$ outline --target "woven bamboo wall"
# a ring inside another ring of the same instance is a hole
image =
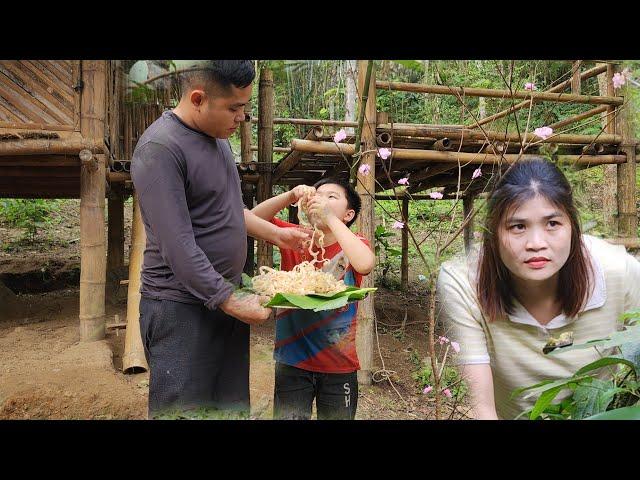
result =
[[[80,123],[80,93],[77,87],[80,76],[80,61],[74,60],[41,61],[29,60],[0,60],[0,128],[33,129],[44,130],[79,131]]]

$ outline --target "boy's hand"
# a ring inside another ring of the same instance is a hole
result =
[[[269,297],[261,296],[245,292],[234,292],[234,293],[223,302],[219,307],[227,314],[234,317],[243,322],[252,325],[258,325],[268,320],[272,315],[272,309],[263,307],[262,304],[269,302]]]
[[[290,190],[291,200],[291,204],[297,203],[300,199],[306,195],[310,197],[315,196],[316,190],[314,187],[306,185],[297,185],[294,189]]]
[[[318,227],[327,226],[328,219],[335,216],[328,203],[328,200],[324,197],[316,195],[310,198],[307,205],[308,217],[313,219]]]
[[[291,227],[289,228],[279,228],[274,243],[277,247],[298,251],[304,251],[304,242],[308,241],[312,237],[310,236],[311,230],[299,227],[295,228]]]

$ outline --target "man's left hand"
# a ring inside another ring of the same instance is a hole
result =
[[[310,230],[299,227],[292,227],[290,228],[279,228],[275,244],[278,247],[292,250],[301,251],[304,249],[304,242],[311,239]]]

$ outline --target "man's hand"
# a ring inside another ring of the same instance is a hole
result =
[[[312,221],[319,227],[326,226],[328,219],[335,216],[334,212],[331,209],[326,198],[316,195],[309,199],[307,206],[308,218]]]
[[[268,320],[272,314],[272,309],[263,307],[262,304],[267,303],[270,299],[269,297],[261,296],[245,292],[236,291],[219,306],[227,314],[236,318],[241,321],[251,325],[258,325]]]
[[[291,198],[291,204],[297,203],[300,199],[306,195],[310,198],[316,194],[316,190],[314,187],[306,185],[299,185],[289,191]]]
[[[280,248],[288,249],[298,251],[304,251],[304,243],[310,239],[311,230],[300,227],[291,227],[289,228],[279,228],[275,240],[274,244]]]

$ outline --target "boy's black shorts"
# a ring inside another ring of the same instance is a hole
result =
[[[276,362],[275,369],[274,412],[274,419],[302,419],[307,420],[311,418],[313,400],[316,399],[317,419],[351,420],[355,418],[358,396],[358,389],[357,372],[343,373],[318,373]]]

